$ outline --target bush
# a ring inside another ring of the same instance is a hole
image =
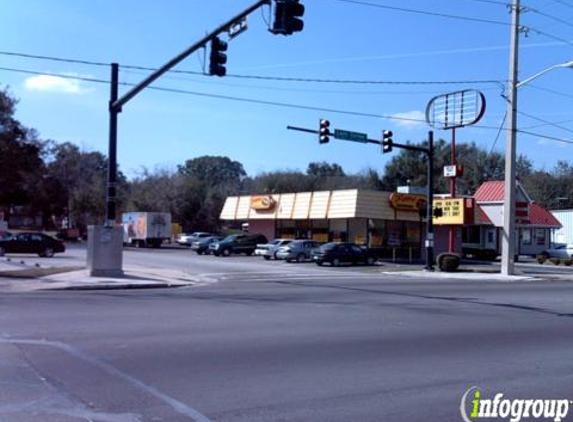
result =
[[[456,271],[459,267],[460,262],[460,258],[458,255],[449,253],[442,253],[437,256],[437,261],[438,267],[440,271],[447,272],[452,272]]]
[[[563,260],[563,264],[566,266],[571,266],[573,263],[573,258],[568,258],[570,259]]]
[[[559,265],[561,262],[562,261],[558,258],[551,258],[550,261],[555,265]]]
[[[537,255],[536,257],[536,261],[540,264],[544,264],[546,262],[547,258],[543,255]]]

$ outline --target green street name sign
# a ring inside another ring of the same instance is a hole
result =
[[[334,134],[334,138],[338,139],[354,141],[361,142],[366,142],[368,138],[366,133],[362,133],[349,131],[337,129],[335,129]]]

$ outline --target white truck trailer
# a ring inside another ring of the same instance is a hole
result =
[[[128,212],[122,214],[122,222],[124,230],[124,244],[132,246],[141,247],[151,246],[157,248],[165,241],[170,241],[172,233],[171,214],[167,212]]]

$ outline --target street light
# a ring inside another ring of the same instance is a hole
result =
[[[554,65],[546,69],[541,71],[526,79],[516,84],[516,88],[518,88],[528,83],[542,75],[551,71],[555,69],[562,68],[566,68],[573,69],[573,60],[568,62]]]
[[[508,100],[508,113],[509,119],[507,131],[506,154],[505,187],[504,204],[503,208],[504,212],[503,222],[502,249],[501,273],[505,275],[511,275],[514,273],[515,229],[515,202],[516,176],[515,172],[516,150],[517,116],[517,88],[518,88],[547,73],[555,69],[564,68],[573,69],[573,61],[571,61],[551,66],[518,83],[517,80],[517,58],[515,53],[510,60],[510,94]],[[512,43],[517,51],[517,29]],[[515,28],[519,28],[519,22],[516,16],[513,23]],[[514,15],[518,16],[518,12]]]

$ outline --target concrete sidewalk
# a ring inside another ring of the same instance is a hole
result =
[[[124,267],[124,277],[90,277],[85,267],[42,267],[27,264],[22,260],[2,258],[0,260],[0,290],[19,292],[41,290],[97,290],[120,289],[185,287],[198,284],[201,282],[183,271],[159,268]]]

